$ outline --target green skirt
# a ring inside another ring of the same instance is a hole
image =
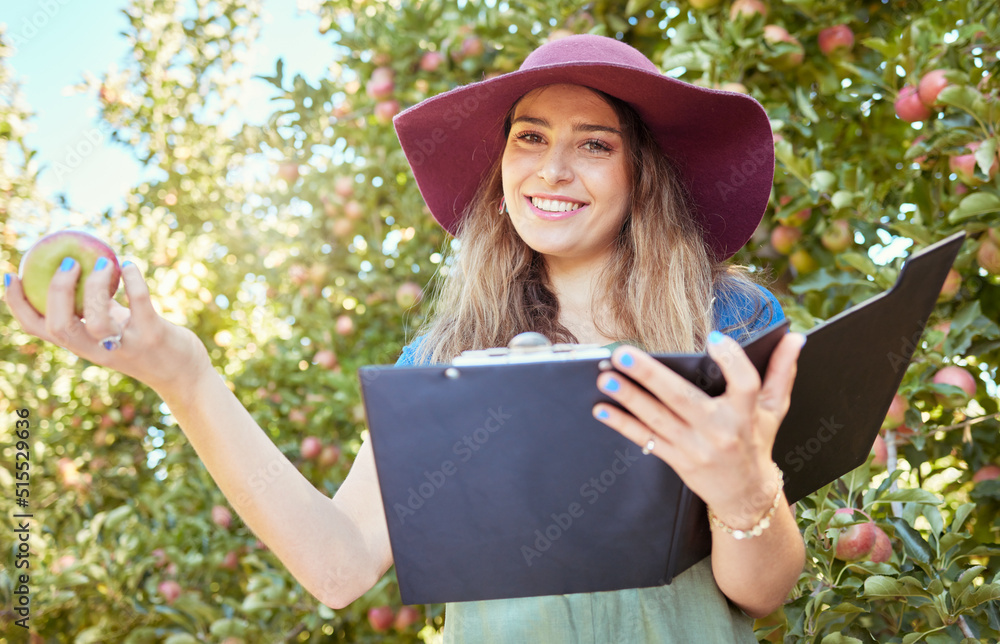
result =
[[[715,582],[711,567],[711,558],[707,557],[677,577],[667,586],[604,592],[453,603],[446,604],[445,615],[444,644],[522,644],[529,643],[558,644],[593,644],[620,643],[637,644],[645,642],[687,644],[754,644],[753,620],[726,599]]]

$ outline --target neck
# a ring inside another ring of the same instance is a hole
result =
[[[603,260],[574,261],[546,256],[545,259],[549,284],[559,302],[559,322],[573,334],[579,343],[588,344],[608,344],[618,339],[603,335],[597,328],[595,321],[595,313],[606,320],[605,309],[597,292],[596,282],[599,271],[603,269]]]

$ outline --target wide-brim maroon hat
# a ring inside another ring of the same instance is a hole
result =
[[[595,35],[575,35],[544,44],[528,56],[518,71],[458,88],[425,100],[395,116],[395,129],[424,200],[438,223],[455,235],[459,221],[492,163],[501,155],[505,145],[504,119],[511,106],[527,92],[542,86],[567,83],[590,87],[625,101],[637,111],[678,173],[688,192],[693,213],[702,226],[708,248],[719,260],[731,257],[749,240],[765,212],[773,180],[774,152],[770,123],[761,105],[748,95],[699,87],[661,74],[655,65],[638,50],[614,39]]]

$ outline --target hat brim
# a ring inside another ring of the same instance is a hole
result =
[[[399,113],[394,120],[394,126],[423,198],[438,223],[455,235],[460,218],[477,191],[485,173],[505,148],[503,121],[511,105],[530,90],[547,85],[568,83],[589,87],[619,98],[634,107],[678,172],[689,195],[693,212],[703,229],[707,246],[717,259],[730,258],[747,242],[761,221],[769,198],[774,170],[774,147],[769,121],[761,105],[748,95],[695,86],[664,75],[615,64],[581,63],[533,67],[464,86],[428,99]]]

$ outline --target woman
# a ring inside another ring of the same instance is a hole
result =
[[[615,350],[612,361],[647,391],[607,372],[595,384],[622,406],[596,405],[594,416],[669,464],[710,507],[712,555],[662,587],[600,593],[448,604],[445,641],[576,642],[633,641],[720,642],[753,641],[752,620],[778,607],[801,572],[805,550],[770,456],[776,430],[787,409],[802,335],[789,333],[777,347],[763,383],[735,341],[714,329],[745,338],[782,315],[774,297],[722,263],[747,241],[766,207],[773,170],[770,130],[760,105],[748,97],[694,87],[659,74],[652,62],[627,45],[598,36],[576,36],[547,44],[528,57],[520,71],[449,92],[419,104],[396,117],[397,132],[424,197],[438,221],[463,242],[455,268],[442,286],[441,301],[424,334],[405,349],[399,363],[449,360],[463,350],[505,345],[514,334],[533,329],[555,340],[607,344],[629,342]],[[45,319],[28,307],[18,280],[10,280],[5,299],[25,330],[148,384],[163,398],[221,489],[246,522],[310,592],[331,607],[344,607],[372,587],[393,562],[370,445],[364,443],[342,488],[329,500],[291,466],[213,370],[204,345],[188,330],[174,326],[155,313],[139,269],[127,264],[123,272],[130,310],[107,298],[108,270],[95,270],[87,280],[85,322],[73,314],[73,290],[80,268],[68,260],[52,281]],[[725,394],[711,399],[637,348],[653,351],[709,351],[728,381]],[[271,486],[250,495],[251,474],[276,463],[287,465]]]

